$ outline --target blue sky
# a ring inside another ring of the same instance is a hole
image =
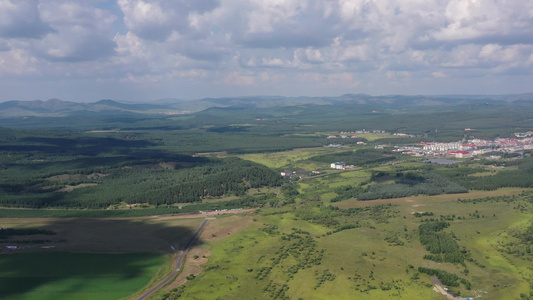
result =
[[[73,1],[51,0],[0,0],[0,101],[59,98],[63,100],[89,102],[105,99],[147,101],[163,98],[195,99],[199,98],[256,95],[314,96],[365,93],[375,95],[398,94],[502,94],[531,92],[533,79],[533,1],[525,0],[287,0],[85,0]]]

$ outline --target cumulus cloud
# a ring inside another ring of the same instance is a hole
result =
[[[433,92],[424,88],[433,82],[452,88],[457,82],[453,79],[462,76],[462,87],[471,87],[473,92],[489,76],[495,81],[502,76],[533,76],[533,2],[524,0],[509,2],[494,0],[400,0],[204,0],[91,0],[77,1],[55,0],[0,0],[0,61],[18,66],[18,76],[34,74],[61,76],[68,73],[69,77],[104,78],[120,83],[171,91],[176,83],[183,84],[176,92],[198,95],[197,91],[187,91],[186,84],[193,84],[212,96],[215,91],[265,91],[277,94],[276,90],[296,94],[337,92],[400,93],[402,85],[420,89],[416,93]],[[14,73],[7,67],[1,67],[0,77]],[[427,84],[416,84],[422,78]]]
[[[42,20],[36,1],[28,0],[17,0],[13,1],[9,0],[0,0],[0,37],[9,38],[27,38],[34,39],[43,37],[45,35],[55,31],[47,23]]]
[[[529,1],[519,1],[509,2],[494,0],[479,1],[475,0],[450,0],[447,5],[444,14],[448,25],[437,30],[433,35],[436,39],[452,41],[457,40],[473,40],[498,42],[518,42],[529,35],[528,39],[531,43],[531,36],[533,33],[533,3]]]
[[[145,39],[151,40],[164,41],[175,31],[182,35],[190,33],[192,29],[188,18],[194,14],[203,13],[212,9],[217,5],[216,1],[212,0],[199,1],[191,0],[165,1],[135,0],[118,0],[118,3],[124,15],[124,22],[129,29],[137,35]]]
[[[56,33],[47,35],[36,44],[34,48],[37,54],[48,60],[59,61],[88,61],[113,55],[115,46],[111,30],[112,24],[117,18],[109,12],[76,2],[68,1],[42,1],[39,6],[43,17],[56,31]]]
[[[0,77],[2,74],[11,76],[30,75],[36,72],[35,64],[35,59],[30,56],[26,51],[19,49],[16,49],[7,51],[3,52],[0,52]]]

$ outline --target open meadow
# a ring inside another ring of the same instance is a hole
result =
[[[495,199],[519,194],[511,189],[497,192],[492,202],[460,202],[455,199],[435,199],[420,197],[417,202],[392,200],[393,206],[381,205],[381,200],[369,201],[367,210],[357,212],[349,217],[350,222],[359,222],[356,228],[337,230],[318,224],[312,219],[304,220],[300,211],[272,214],[265,212],[240,220],[247,225],[235,233],[227,233],[225,238],[219,239],[215,233],[199,247],[201,253],[210,253],[200,265],[203,270],[174,292],[188,299],[222,298],[227,299],[353,299],[445,299],[445,296],[434,291],[430,276],[419,272],[419,267],[438,269],[454,274],[470,282],[471,287],[460,286],[453,288],[454,293],[484,299],[515,299],[529,291],[529,282],[533,277],[525,257],[500,251],[502,235],[509,236],[518,227],[529,226],[532,214],[521,212],[518,206],[531,204],[518,200],[513,203]],[[448,218],[450,225],[446,230],[455,240],[466,258],[464,263],[440,263],[427,260],[425,256],[429,254],[419,242],[418,229],[425,217],[415,216],[414,212],[431,212],[436,219]],[[330,215],[342,222],[347,217]]]

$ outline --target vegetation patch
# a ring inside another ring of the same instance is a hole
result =
[[[392,161],[396,159],[394,152],[385,150],[367,149],[358,149],[360,150],[341,152],[337,153],[320,155],[310,158],[309,160],[313,161],[326,163],[330,164],[335,162],[342,161],[349,165],[362,166],[374,165]]]
[[[401,173],[397,173],[395,183],[391,184],[378,184],[370,185],[367,191],[357,195],[358,200],[365,200],[384,199],[421,195],[432,195],[447,194],[466,193],[468,190],[456,183],[446,179],[436,174],[428,173],[418,175],[418,174],[409,173],[405,174]]]
[[[423,267],[418,267],[418,272],[428,274],[428,275],[437,277],[444,285],[451,287],[459,287],[460,284],[463,284],[467,290],[471,290],[471,283],[467,280],[463,278],[461,278],[455,274],[444,271],[443,270],[427,268]]]
[[[430,260],[437,262],[447,262],[463,264],[464,266],[464,254],[461,252],[457,243],[450,235],[441,231],[445,228],[449,226],[449,223],[442,221],[437,221],[435,222],[426,222],[420,225],[418,231],[419,233],[420,243],[425,246],[427,251],[431,253],[430,255],[425,255],[424,258]]]

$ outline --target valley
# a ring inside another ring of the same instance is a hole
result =
[[[462,298],[491,299],[530,299],[532,292],[533,164],[528,133],[533,129],[531,102],[465,98],[434,106],[414,100],[406,102],[366,98],[360,95],[321,102],[290,99],[292,105],[275,102],[219,100],[219,106],[178,115],[133,110],[116,114],[94,112],[94,119],[78,117],[79,111],[63,111],[61,115],[2,117],[0,123],[0,285],[10,299],[38,299],[44,292],[51,298],[68,294],[77,299],[136,299],[170,273],[180,251],[205,219],[209,221],[188,253],[179,274],[147,299],[447,299],[439,290]],[[120,290],[112,290],[112,282],[120,282]],[[117,105],[108,101],[97,107]],[[31,289],[22,288],[31,281]]]

